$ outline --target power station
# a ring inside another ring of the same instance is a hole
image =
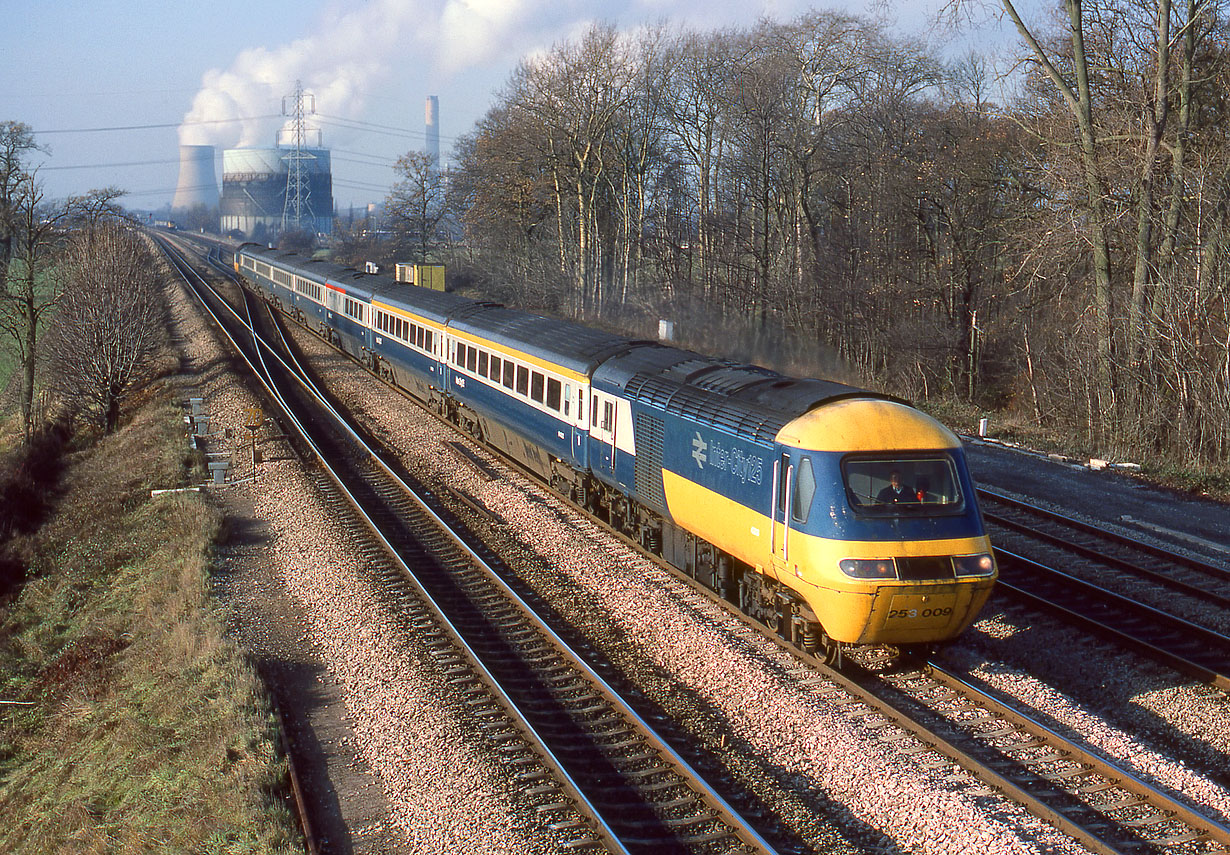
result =
[[[440,154],[439,127],[439,103],[438,96],[431,95],[426,98],[425,111],[425,123],[426,153],[432,157],[432,168],[437,171],[441,169]]]
[[[281,129],[273,147],[224,149],[222,153],[222,184],[220,196],[215,171],[215,147],[208,145],[180,145],[180,175],[172,203],[172,211],[181,214],[201,207],[219,212],[222,234],[237,233],[247,240],[271,241],[284,231],[300,230],[318,234],[332,234],[334,211],[330,150],[322,145],[318,130],[307,128],[306,117],[315,112],[312,97],[297,84],[295,94],[284,99],[283,114],[291,120]],[[441,174],[438,95],[425,98],[425,150],[433,159],[433,173]],[[307,133],[316,134],[316,145],[306,144]]]
[[[223,151],[223,179],[221,199],[221,227],[224,234],[239,232],[247,239],[267,241],[282,232],[292,163],[288,156],[296,150],[283,147],[228,149]],[[333,202],[330,152],[326,148],[301,148],[298,161],[301,182],[306,191],[300,198],[302,204],[301,229],[315,233],[332,234]]]

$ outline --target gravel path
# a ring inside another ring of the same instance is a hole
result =
[[[233,534],[259,529],[260,537],[241,545],[238,535],[220,551],[221,591],[241,640],[263,660],[281,663],[280,703],[294,713],[311,712],[302,725],[314,748],[333,758],[322,767],[345,782],[314,782],[322,822],[337,829],[325,840],[327,852],[538,853],[550,851],[526,824],[524,807],[512,805],[503,771],[477,757],[437,699],[440,688],[431,668],[415,655],[398,617],[381,601],[363,561],[354,556],[317,491],[293,458],[265,464],[253,485],[243,423],[248,409],[260,403],[231,373],[217,341],[187,301],[177,293],[171,301],[184,355],[184,369],[195,381],[185,396],[203,396],[214,436],[205,445],[211,451],[233,451],[238,482],[212,492],[226,509]],[[285,456],[285,448],[265,446],[266,456]],[[321,733],[329,744],[315,745]]]

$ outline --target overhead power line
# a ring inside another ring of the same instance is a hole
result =
[[[363,130],[375,133],[382,133],[388,135],[411,137],[417,139],[426,139],[426,130],[416,130],[367,122],[361,120],[332,116],[325,114],[318,114],[318,118],[334,123],[338,126],[355,130]],[[455,142],[458,138],[441,134],[441,139]]]
[[[92,169],[103,169],[175,164],[180,163],[179,159],[170,159],[166,160],[153,160],[126,162],[55,166],[38,166],[39,172],[54,171]]]
[[[185,121],[170,123],[107,127],[64,129],[41,130],[33,131],[37,135],[86,133],[176,128],[183,126],[215,125],[255,120],[261,120],[281,117],[275,114],[253,116],[238,118],[213,120]]]

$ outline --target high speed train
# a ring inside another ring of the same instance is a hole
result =
[[[807,651],[835,659],[850,644],[921,648],[952,640],[972,622],[989,596],[998,572],[958,437],[931,417],[891,396],[817,379],[803,379],[439,291],[430,290],[255,244],[244,244],[235,253],[235,270],[274,306],[471,435],[515,460],[562,494]]]

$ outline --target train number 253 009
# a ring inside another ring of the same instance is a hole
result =
[[[909,619],[943,617],[950,616],[953,611],[952,607],[947,607],[894,609],[890,609],[887,616],[889,620],[898,619]]]

